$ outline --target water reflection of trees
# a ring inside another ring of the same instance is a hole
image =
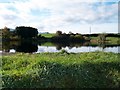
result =
[[[13,49],[18,52],[23,52],[28,53],[37,52],[38,48],[38,45],[35,43],[31,41],[12,41],[10,42],[3,42],[2,45],[2,51],[7,52],[9,52],[11,48],[12,49]]]
[[[6,52],[10,52],[10,49],[13,49],[17,52],[23,52],[28,53],[37,52],[38,48],[38,44],[40,46],[45,45],[43,44],[47,42],[39,42],[28,40],[24,40],[22,41],[13,41],[3,42],[2,45],[2,51]],[[61,50],[63,48],[69,47],[67,48],[71,49],[75,47],[78,48],[84,46],[89,47],[90,46],[94,47],[98,47],[98,46],[102,48],[103,49],[107,47],[109,47],[120,46],[120,45],[113,45],[112,43],[112,45],[104,43],[92,44],[88,42],[80,43],[73,43],[65,42],[59,43],[61,42],[57,43],[53,43],[51,42],[53,46],[55,46],[57,50]]]
[[[69,49],[73,49],[71,48],[76,47],[77,48],[82,46],[84,44],[80,43],[54,43],[55,46],[57,50],[62,50],[60,49],[68,47]]]
[[[10,50],[10,42],[2,42],[2,51],[7,52],[11,51]]]
[[[37,52],[38,48],[37,44],[35,44],[31,42],[22,42],[21,44],[16,47],[16,51],[19,52],[23,52],[28,53]]]

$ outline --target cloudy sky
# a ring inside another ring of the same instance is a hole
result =
[[[37,28],[38,28],[39,32],[55,32],[58,30],[60,30],[67,33],[70,31],[74,32],[75,34],[76,32],[83,33],[89,33],[90,30],[89,29],[91,26],[91,33],[101,33],[106,32],[113,33],[118,33],[118,1],[120,0],[0,0],[0,28],[2,28],[5,26],[6,26],[13,29],[17,26],[31,26]]]

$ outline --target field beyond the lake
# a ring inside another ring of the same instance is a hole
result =
[[[67,51],[63,50],[61,52],[55,53],[41,53],[37,54],[23,53],[18,53],[7,55],[3,55],[2,58],[2,84],[3,88],[120,88],[120,61],[118,56],[120,55],[120,54],[116,53],[108,52],[103,52],[95,51],[97,52],[77,53],[68,53]]]

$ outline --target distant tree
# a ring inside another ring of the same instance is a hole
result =
[[[99,34],[98,37],[98,41],[103,42],[107,39],[106,38],[107,34],[103,33],[101,34]]]
[[[74,41],[74,35],[70,34],[69,39],[71,40],[69,41]]]
[[[62,31],[57,31],[56,34],[58,36],[62,35]]]
[[[90,41],[90,38],[86,36],[83,36],[83,37],[85,40]]]
[[[37,37],[38,33],[38,30],[35,28],[31,27],[19,26],[21,27],[16,27],[15,32],[16,30],[16,34],[22,38],[28,38]]]
[[[68,35],[65,33],[63,33],[63,35]]]
[[[37,37],[37,38],[41,38],[42,37],[40,33]]]
[[[76,34],[74,38],[77,39],[82,40],[83,38],[84,37],[80,34]]]
[[[74,35],[70,35],[70,38],[74,38]]]
[[[10,39],[10,29],[5,26],[3,30],[2,28],[2,38],[8,39],[9,37]]]
[[[76,33],[76,35],[79,35],[79,33]]]
[[[68,34],[73,35],[73,34],[70,30]]]

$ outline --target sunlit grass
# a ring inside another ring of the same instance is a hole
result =
[[[53,33],[49,33],[47,34],[46,32],[45,34],[41,34],[41,36],[43,36],[49,38],[53,37],[55,34]]]
[[[108,37],[105,39],[109,41],[109,43],[114,44],[120,44],[120,38],[116,37]]]

